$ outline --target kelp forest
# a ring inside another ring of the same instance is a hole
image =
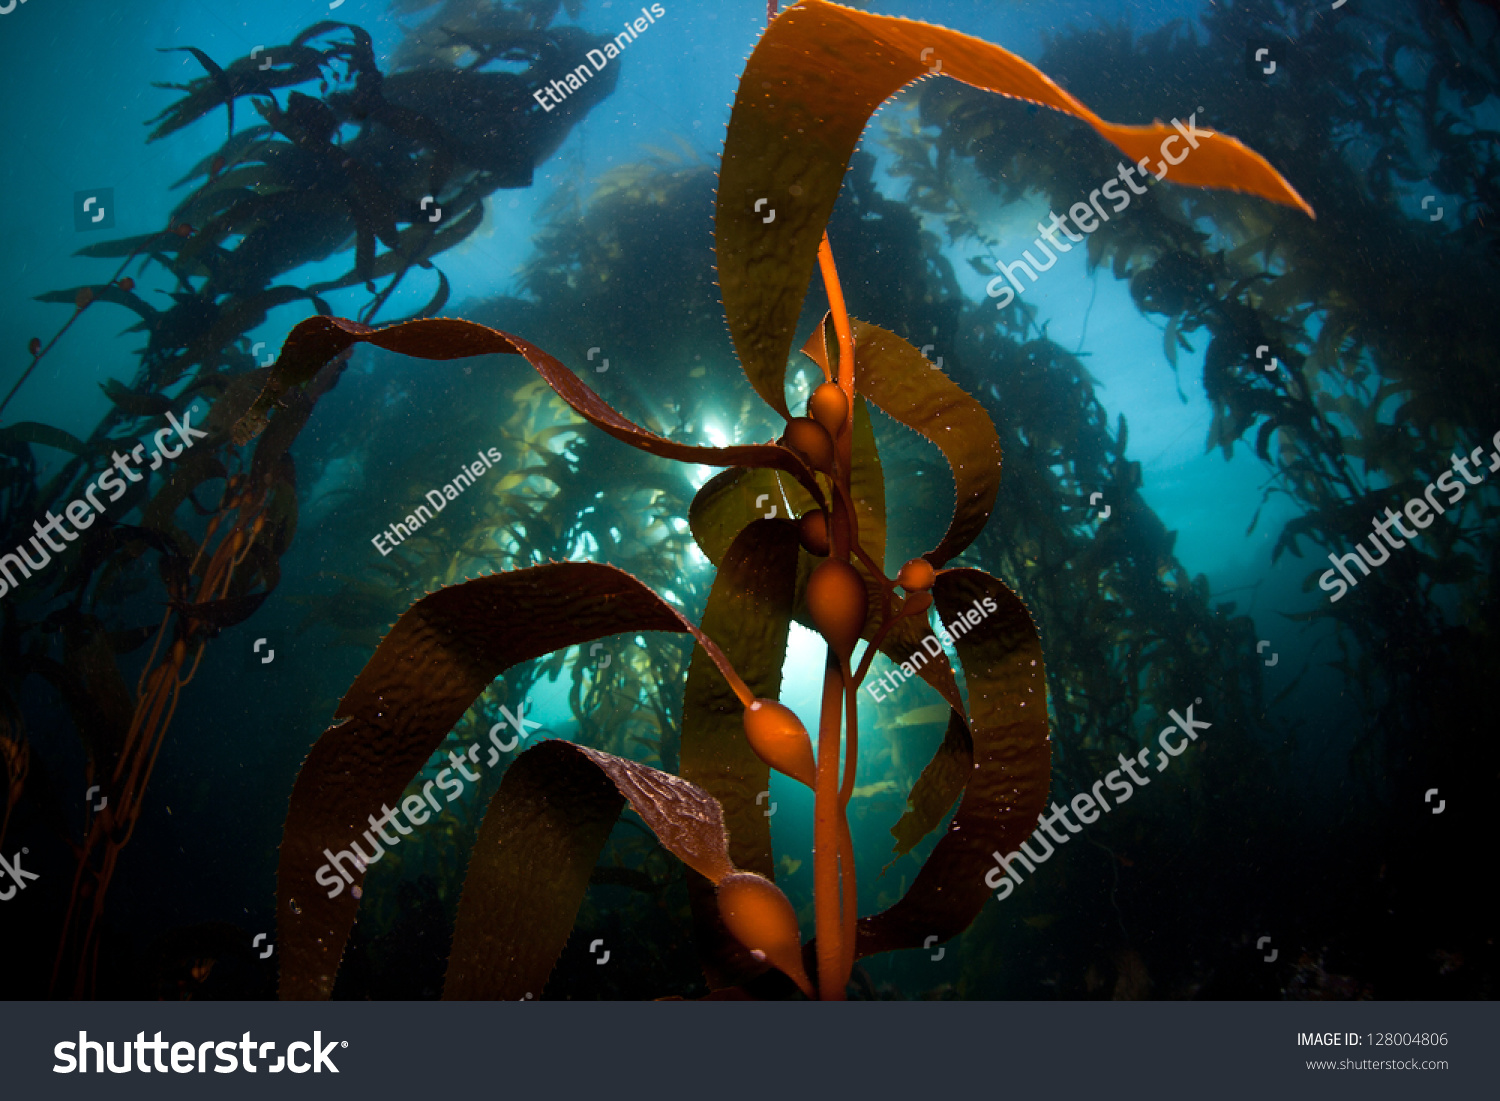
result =
[[[1318,581],[1386,509],[1399,510],[1472,450],[1481,473],[1500,449],[1494,289],[1500,258],[1500,33],[1490,5],[1368,3],[1339,12],[1281,0],[1230,0],[1153,31],[1076,16],[1024,61],[950,19],[934,73],[895,13],[807,0],[777,12],[745,66],[720,159],[680,144],[645,148],[596,175],[558,170],[525,239],[499,239],[493,210],[567,162],[630,77],[630,52],[545,110],[533,94],[609,44],[618,20],[594,0],[398,0],[399,40],[332,18],[242,57],[161,41],[192,60],[184,82],[148,89],[143,145],[205,143],[160,229],[83,245],[78,285],[12,287],[52,308],[57,324],[0,360],[0,553],[22,545],[114,469],[124,495],[0,592],[0,853],[24,847],[39,879],[4,920],[33,949],[6,976],[11,998],[261,998],[1440,999],[1493,997],[1497,959],[1471,851],[1443,840],[1474,825],[1500,773],[1483,687],[1500,663],[1500,493],[1486,483],[1331,602]],[[1144,150],[1201,103],[1215,137],[1085,239],[1095,285],[1118,283],[1160,338],[1134,351],[1143,385],[1182,393],[1180,373],[1201,370],[1209,452],[1255,457],[1262,493],[1226,544],[1262,533],[1259,567],[1306,575],[1296,605],[1216,589],[1184,565],[1124,416],[1089,367],[1122,340],[1100,322],[1077,347],[1052,339],[1034,296],[975,293],[1029,243],[997,229],[1002,211],[1067,209]],[[1213,727],[1144,789],[996,901],[992,850],[1016,850],[1035,815],[1089,789],[1191,704]],[[87,435],[7,413],[89,313],[117,322],[103,417]],[[419,806],[457,782],[462,792],[349,873],[313,874],[388,806]],[[480,244],[512,260],[506,294],[453,277],[454,263]],[[939,622],[953,635],[916,679],[876,698]],[[1274,82],[1247,72],[1246,42],[1293,43]],[[844,128],[818,145],[780,121],[814,109]],[[811,679],[800,719],[785,707],[794,673]],[[1254,942],[1273,929],[1282,955],[1268,966]],[[771,187],[779,221],[751,206]],[[1274,626],[1282,667],[1261,654]]]

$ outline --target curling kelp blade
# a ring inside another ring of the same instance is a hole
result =
[[[573,926],[593,869],[616,817],[627,802],[666,849],[714,884],[733,874],[721,810],[711,795],[686,780],[619,757],[560,741],[545,741],[522,754],[510,766],[485,815],[475,846],[459,907],[444,992],[445,999],[518,999],[540,995]]]
[[[821,239],[855,147],[871,115],[890,97],[912,81],[938,73],[984,89],[1052,108],[1080,118],[1135,161],[1158,152],[1164,140],[1179,133],[1172,125],[1124,126],[1107,123],[1029,63],[998,46],[943,27],[861,11],[820,0],[805,0],[779,14],[760,39],[740,79],[723,154],[715,224],[719,277],[733,343],[752,386],[775,410],[787,414],[782,385],[784,368]],[[1174,183],[1242,191],[1313,213],[1303,199],[1261,156],[1230,137],[1215,133],[1201,136],[1198,148],[1171,172]],[[769,223],[761,212],[768,206],[775,214]]]
[[[514,664],[620,632],[663,631],[692,633],[723,672],[733,673],[717,647],[670,605],[626,573],[602,564],[568,562],[551,564],[476,579],[439,590],[414,603],[388,633],[339,705],[332,723],[311,750],[293,788],[278,868],[278,916],[282,997],[329,998],[358,903],[351,891],[329,896],[314,882],[326,850],[345,850],[369,817],[397,799],[453,726],[496,676]]]
[[[1025,604],[1002,582],[979,570],[960,568],[939,575],[934,591],[941,619],[949,623],[976,602],[993,601],[996,610],[982,617],[976,627],[956,637],[954,646],[964,669],[969,698],[970,767],[955,816],[904,896],[889,909],[859,921],[856,956],[921,946],[930,935],[945,939],[964,931],[977,915],[988,894],[983,875],[993,866],[993,851],[1010,852],[1035,830],[1036,819],[1046,808],[1051,766],[1045,669],[1039,633]],[[913,818],[897,844],[933,821],[930,807],[957,792],[951,765],[963,762],[962,738],[952,737],[937,750],[931,781],[918,783],[927,813]]]
[[[420,319],[377,328],[341,318],[320,316],[299,322],[288,336],[261,394],[235,426],[232,432],[237,443],[248,442],[268,425],[270,412],[286,392],[311,380],[323,364],[356,343],[367,343],[409,356],[433,360],[451,360],[492,353],[521,355],[572,409],[592,424],[625,443],[665,458],[708,465],[768,467],[788,472],[817,496],[821,495],[810,469],[792,450],[774,445],[694,446],[667,439],[631,422],[552,356],[521,338],[467,320],[439,318]]]

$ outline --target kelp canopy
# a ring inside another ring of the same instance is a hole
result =
[[[376,281],[360,320],[372,324],[393,288],[478,227],[484,194],[522,178],[480,129],[439,150],[425,128],[400,130],[401,111],[442,114],[443,88],[365,65],[368,38],[324,24],[293,41],[339,71],[313,105],[277,99],[260,137],[266,161],[204,158],[186,236],[161,235],[139,252],[173,268],[181,299],[107,428],[78,448],[79,466],[188,393],[212,400],[213,464],[132,500],[146,506],[62,592],[68,614],[32,603],[7,636],[8,829],[77,836],[51,775],[66,758],[45,720],[44,682],[84,702],[72,721],[87,735],[96,778],[150,739],[128,733],[144,642],[142,599],[165,588],[173,601],[161,643],[174,672],[236,622],[301,627],[328,667],[291,672],[290,737],[264,787],[257,892],[269,891],[282,806],[313,733],[410,601],[473,576],[585,559],[608,561],[666,599],[652,614],[702,625],[758,694],[777,695],[778,651],[740,637],[746,614],[725,593],[754,553],[783,563],[795,587],[761,599],[779,623],[807,622],[805,580],[817,561],[779,521],[836,494],[796,456],[725,484],[688,464],[617,446],[635,433],[593,406],[614,440],[579,419],[572,370],[625,420],[682,449],[763,446],[825,375],[810,359],[783,366],[804,338],[842,380],[837,332],[823,339],[821,288],[777,291],[770,349],[726,344],[702,234],[716,191],[710,166],[665,153],[621,168],[553,208],[514,297],[464,303],[450,312],[521,337],[573,369],[540,378],[516,355],[416,365],[363,344],[281,399],[244,461],[228,434],[273,372],[251,365],[249,336],[270,303]],[[1045,648],[1053,792],[1085,790],[1154,718],[1200,697],[1215,734],[1125,815],[1108,818],[1019,911],[989,905],[939,969],[869,958],[854,968],[854,995],[1023,995],[1267,994],[1279,979],[1248,967],[1225,915],[1307,913],[1309,948],[1290,993],[1431,991],[1481,982],[1476,963],[1437,973],[1431,952],[1463,956],[1474,930],[1445,935],[1414,920],[1400,962],[1382,962],[1361,918],[1377,863],[1389,863],[1388,893],[1421,891],[1416,852],[1381,837],[1361,843],[1343,902],[1310,906],[1298,888],[1291,759],[1266,748],[1285,738],[1284,711],[1264,702],[1256,625],[1182,568],[1121,419],[1107,414],[1082,356],[1057,345],[1025,312],[967,298],[948,258],[988,235],[965,208],[958,167],[970,165],[1010,200],[1031,187],[1060,209],[1111,173],[1117,154],[1085,125],[945,80],[924,80],[902,96],[883,133],[908,195],[858,153],[836,206],[794,217],[789,184],[771,237],[752,225],[740,251],[769,263],[793,254],[810,274],[825,217],[855,337],[855,387],[877,323],[909,357],[938,346],[943,368],[991,426],[1004,471],[961,559],[1024,597]],[[1151,118],[1213,94],[1215,129],[1234,134],[1293,182],[1320,218],[1230,193],[1165,186],[1089,239],[1090,260],[1128,283],[1141,312],[1164,317],[1172,358],[1210,336],[1204,379],[1216,413],[1210,446],[1251,443],[1302,511],[1280,544],[1313,560],[1436,473],[1453,441],[1485,439],[1492,385],[1459,385],[1421,348],[1440,341],[1467,380],[1486,379],[1482,203],[1490,168],[1450,92],[1487,87],[1472,47],[1436,20],[1388,30],[1387,55],[1352,45],[1348,25],[1296,27],[1318,65],[1301,75],[1339,105],[1321,130],[1240,79],[1233,37],[1295,18],[1274,4],[1239,4],[1213,14],[1211,42],[1109,29],[1063,33],[1040,66],[1104,119]],[[610,620],[528,640],[539,660],[519,662],[401,764],[415,792],[513,708],[560,676],[567,707],[545,719],[581,750],[546,742],[485,777],[441,819],[370,867],[344,959],[309,969],[334,996],[427,996],[452,995],[690,996],[737,983],[764,997],[794,989],[728,937],[705,886],[719,858],[665,837],[628,788],[662,771],[690,778],[724,807],[732,864],[775,880],[813,930],[814,866],[754,799],[776,784],[759,758],[742,752],[735,783],[718,783],[691,716],[713,708],[719,734],[743,737],[734,694],[686,633],[663,636]],[[1469,716],[1487,649],[1494,513],[1484,500],[1451,541],[1385,567],[1334,611],[1347,649],[1338,674],[1361,687],[1376,732],[1362,759],[1377,805],[1414,770],[1393,760],[1486,760]],[[908,689],[899,708],[861,713],[860,788],[848,805],[862,914],[896,908],[945,833],[976,748],[946,701]],[[464,863],[563,773],[582,804],[568,890],[578,917],[537,923],[557,967],[507,970],[474,930],[510,896],[556,904],[555,883],[516,895],[500,866]],[[966,495],[947,463],[881,402],[852,404],[854,457],[879,453],[883,547],[867,548],[881,572],[940,545],[945,494]],[[539,69],[571,40],[553,5],[517,6],[487,32],[459,22],[479,9],[450,2],[402,47],[409,64],[480,70],[506,50]],[[226,179],[250,166],[246,190],[281,195],[318,160],[297,120],[357,128],[374,86],[381,97],[357,138],[387,196],[341,181],[288,239],[255,227],[292,225],[289,204],[263,222]],[[411,439],[443,441],[443,461],[495,444],[506,468],[387,557],[346,552],[434,484],[434,459],[411,453]],[[270,992],[270,973],[244,950],[250,934],[195,929],[167,935],[155,981],[168,994]],[[1401,176],[1441,143],[1465,228],[1439,238],[1388,201]],[[5,512],[18,523],[70,487],[35,480],[32,425],[7,437]],[[1382,232],[1410,245],[1392,287],[1347,256],[1373,256]],[[1343,134],[1384,127],[1389,155],[1351,174]],[[578,620],[578,611],[524,614],[512,596],[487,634],[512,640],[516,624]],[[1403,51],[1444,58],[1435,87],[1403,88]],[[1244,342],[1265,339],[1294,371],[1269,377],[1244,368]],[[353,248],[347,275],[302,286],[300,264]],[[1472,312],[1441,310],[1416,283],[1443,274]],[[187,92],[208,113],[233,101],[212,71]],[[312,868],[278,914],[312,919]],[[624,967],[595,967],[586,945],[604,932]],[[870,632],[888,615],[870,567],[857,564],[870,587]],[[200,679],[186,687],[176,730],[192,730]],[[443,222],[430,230],[419,200],[442,190]],[[1110,485],[1111,522],[1095,521],[1088,496]],[[738,359],[763,378],[753,389],[728,385]],[[1425,707],[1446,720],[1441,739],[1418,735]],[[765,491],[777,493],[778,520],[752,524]],[[917,948],[935,930],[927,913],[901,944]],[[102,989],[131,989],[137,978],[107,968]],[[1411,112],[1401,129],[1380,121],[1392,101]],[[222,70],[232,93],[247,74],[244,58]],[[95,289],[95,303],[134,295],[117,283]],[[1348,807],[1348,829],[1363,829],[1370,809]],[[309,332],[369,336],[324,320]],[[224,961],[206,984],[195,961]],[[615,368],[588,369],[602,344]],[[1166,909],[1158,894],[1205,900]],[[860,513],[861,544],[878,523]]]

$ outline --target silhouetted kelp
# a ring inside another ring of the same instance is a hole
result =
[[[1126,279],[1141,310],[1165,316],[1164,350],[1173,363],[1192,332],[1208,330],[1203,383],[1216,412],[1208,443],[1226,450],[1254,430],[1253,447],[1279,476],[1266,493],[1287,492],[1305,511],[1284,528],[1273,552],[1302,554],[1304,541],[1340,551],[1368,513],[1401,500],[1445,468],[1455,447],[1489,438],[1500,419],[1491,353],[1500,334],[1487,302],[1495,272],[1492,231],[1483,226],[1497,189],[1493,140],[1464,115],[1492,98],[1498,75],[1492,59],[1464,52],[1440,37],[1426,42],[1402,27],[1383,27],[1385,56],[1391,64],[1406,50],[1427,58],[1418,87],[1388,67],[1368,68],[1368,50],[1350,35],[1358,17],[1335,22],[1304,13],[1296,17],[1306,117],[1293,117],[1261,87],[1226,79],[1215,113],[1292,168],[1327,215],[1315,225],[1267,210],[1228,212],[1211,196],[1157,190],[1126,218],[1089,237],[1090,259]],[[1444,614],[1424,578],[1462,586],[1476,574],[1492,542],[1483,515],[1430,533],[1418,559],[1380,580],[1380,588],[1313,613],[1337,620],[1363,657],[1346,659],[1372,705],[1388,684],[1412,683],[1412,657],[1443,631]],[[1089,96],[1132,110],[1146,90],[1122,78],[1146,60],[1161,72],[1232,73],[1225,50],[1291,18],[1290,5],[1258,0],[1211,13],[1212,42],[1200,46],[1169,28],[1135,45],[1124,31],[1084,31],[1055,43],[1048,60]],[[1049,140],[1009,151],[988,138],[1009,123],[978,98],[933,85],[923,103],[925,121],[943,126],[942,147],[969,155],[993,181],[1044,179],[1057,200],[1100,168],[1097,156],[1054,128]],[[1458,230],[1446,231],[1401,212],[1399,191],[1429,176],[1437,189],[1460,196]],[[1350,163],[1344,151],[1350,133],[1368,134],[1382,146],[1364,168]],[[1253,353],[1263,344],[1282,366],[1277,372],[1260,369]],[[1395,104],[1410,114],[1421,130],[1414,135],[1392,121]],[[1207,214],[1220,230],[1211,239],[1190,224]]]
[[[1472,30],[1462,13],[1458,0],[1439,0],[1444,12],[1461,30],[1465,38],[1471,42],[1474,40]],[[1475,4],[1489,8],[1495,14],[1496,18],[1500,18],[1500,0],[1472,0]]]
[[[62,556],[62,568],[6,600],[0,742],[7,778],[4,834],[30,775],[37,794],[47,793],[18,705],[24,681],[39,676],[65,701],[88,755],[85,782],[101,791],[98,813],[89,813],[51,975],[54,993],[93,994],[103,908],[119,855],[133,833],[147,785],[183,689],[195,674],[207,642],[254,614],[275,587],[297,523],[296,475],[289,451],[315,401],[339,375],[342,358],[281,410],[277,424],[250,452],[231,445],[227,433],[265,382],[248,336],[274,307],[304,298],[326,313],[321,293],[365,281],[373,297],[361,315],[373,319],[410,267],[423,267],[478,228],[484,196],[497,188],[528,186],[533,166],[556,149],[574,122],[613,89],[613,71],[549,114],[534,105],[526,85],[579,62],[596,39],[575,28],[547,29],[543,4],[519,12],[496,9],[477,20],[485,55],[459,71],[437,62],[418,72],[380,73],[369,35],[353,24],[319,23],[288,44],[221,67],[199,50],[188,48],[209,73],[161,115],[152,139],[166,136],[224,105],[230,136],[186,178],[201,181],[160,232],[84,248],[79,255],[121,260],[109,282],[39,295],[74,310],[52,341],[31,340],[31,364],[6,396],[7,402],[82,312],[105,302],[134,311],[148,337],[133,383],[105,382],[112,409],[85,440],[42,423],[13,424],[0,431],[0,530],[11,532],[67,500],[155,419],[207,399],[211,411],[196,422],[209,433],[187,457],[138,482]],[[347,276],[309,288],[268,284],[291,269],[352,244],[356,261]],[[137,258],[171,275],[166,309],[148,303],[124,269]],[[39,486],[28,445],[56,447],[69,457]],[[234,102],[248,95],[266,124],[234,132]],[[145,659],[133,690],[119,666],[133,652]],[[292,90],[283,106],[276,92],[317,80],[320,99]],[[449,286],[440,272],[429,312],[441,308]],[[480,71],[491,60],[510,62],[516,72]],[[166,598],[155,605],[138,594],[154,584]],[[74,832],[56,813],[58,836]],[[139,508],[139,524],[118,521]],[[434,195],[446,218],[429,211]]]
[[[1264,500],[1283,493],[1300,511],[1274,540],[1273,561],[1287,552],[1310,559],[1305,588],[1315,594],[1330,551],[1343,552],[1383,507],[1398,505],[1500,425],[1494,353],[1500,330],[1492,304],[1498,250],[1493,214],[1500,199],[1500,160],[1489,118],[1500,82],[1493,42],[1472,47],[1436,6],[1318,9],[1272,0],[1242,0],[1209,8],[1204,36],[1177,25],[1137,38],[1124,26],[1068,30],[1050,43],[1041,64],[1110,117],[1149,115],[1158,101],[1213,104],[1212,119],[1252,143],[1297,180],[1321,215],[1316,224],[1264,205],[1233,203],[1214,193],[1157,187],[1088,239],[1088,261],[1127,281],[1138,308],[1163,318],[1163,351],[1172,364],[1207,335],[1203,382],[1215,413],[1207,443],[1228,453],[1242,439],[1271,470]],[[1425,952],[1450,949],[1459,932],[1446,921],[1412,927],[1395,954],[1365,919],[1401,889],[1406,914],[1463,913],[1462,936],[1476,953],[1488,934],[1463,894],[1471,860],[1461,849],[1435,854],[1415,840],[1428,810],[1405,795],[1418,779],[1440,774],[1464,785],[1463,800],[1483,798],[1477,778],[1496,771],[1485,686],[1495,661],[1496,504],[1482,497],[1428,531],[1414,553],[1358,592],[1293,617],[1329,623],[1338,650],[1329,666],[1357,708],[1348,713],[1363,797],[1340,805],[1336,850],[1350,890],[1330,891],[1323,924],[1357,941],[1364,974],[1381,974],[1381,996],[1431,996]],[[1064,125],[941,81],[919,92],[920,122],[934,129],[936,153],[909,131],[895,138],[912,205],[946,221],[955,240],[994,244],[955,201],[969,166],[1007,202],[1033,187],[1058,210],[1114,171],[1114,159]],[[1245,42],[1295,39],[1295,51],[1269,86],[1241,77]],[[1482,968],[1470,968],[1465,980],[1472,996],[1486,989]],[[1313,745],[1331,734],[1326,720],[1308,724]],[[1304,684],[1302,670],[1277,697],[1278,704]],[[1028,316],[1013,309],[1015,330],[1031,331]],[[1108,760],[1112,747],[1088,748]]]
[[[629,422],[548,354],[520,338],[466,321],[423,319],[379,328],[331,317],[304,321],[289,335],[263,393],[235,430],[242,443],[266,426],[272,408],[334,356],[358,342],[434,360],[497,352],[521,355],[580,416],[621,441],[671,460],[732,467],[701,490],[690,514],[696,539],[719,569],[700,628],[624,572],[582,561],[544,565],[455,584],[416,601],[378,648],[298,776],[284,833],[278,891],[283,997],[328,997],[359,901],[356,892],[308,890],[324,854],[352,844],[366,815],[393,801],[495,674],[520,661],[621,631],[684,631],[700,642],[686,683],[681,778],[581,746],[549,740],[517,757],[490,806],[471,860],[445,984],[445,997],[523,997],[543,985],[566,938],[609,826],[627,801],[667,848],[717,888],[697,890],[700,942],[712,986],[732,986],[771,965],[814,996],[805,964],[815,961],[819,997],[841,999],[856,957],[956,936],[980,910],[990,852],[1018,843],[1045,802],[1050,758],[1040,640],[1023,603],[1001,582],[973,568],[941,569],[984,528],[999,486],[999,442],[985,411],[900,337],[847,316],[824,227],[866,119],[890,94],[930,71],[926,58],[938,52],[947,75],[1081,117],[1134,160],[1160,145],[1172,128],[1110,126],[1013,54],[944,29],[807,0],[773,21],[746,65],[723,157],[716,226],[720,281],[734,345],[752,386],[788,423],[781,443],[710,448],[681,445]],[[957,815],[905,897],[883,913],[857,921],[847,806],[855,788],[857,689],[877,649],[910,663],[951,705],[948,742],[913,791],[912,810],[925,834],[961,794]],[[952,522],[938,545],[891,580],[884,575],[885,490],[865,401],[931,439],[950,463],[958,496]],[[772,766],[815,789],[815,942],[802,947],[792,906],[771,881],[769,827],[753,801]],[[829,642],[817,760],[799,720],[774,701],[792,617],[808,622]],[[1265,161],[1233,140],[1211,133],[1174,177],[1181,183],[1237,188],[1311,211]],[[805,417],[791,418],[784,396],[785,361],[815,260],[832,309],[804,349],[825,374]],[[950,626],[972,608],[980,613],[953,646],[966,668],[967,707],[945,654],[918,660],[933,603]],[[749,500],[771,492],[801,520],[757,519]],[[759,196],[784,212],[773,224],[759,217]],[[847,759],[839,776],[840,725],[847,707]],[[860,637],[871,643],[857,670],[850,659]]]

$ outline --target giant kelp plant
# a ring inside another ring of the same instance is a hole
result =
[[[469,867],[445,983],[446,997],[523,997],[544,983],[567,937],[600,847],[626,801],[671,851],[716,888],[698,890],[699,944],[712,985],[776,992],[772,967],[808,996],[842,999],[856,958],[962,932],[983,904],[990,853],[1020,842],[1045,802],[1050,754],[1040,640],[1024,605],[1005,584],[974,568],[942,568],[985,527],[999,486],[999,442],[988,416],[905,339],[848,316],[824,227],[865,121],[890,94],[930,71],[925,58],[940,51],[948,76],[1080,117],[1134,160],[1156,148],[1173,129],[1108,125],[1020,58],[948,30],[807,0],[773,20],[746,67],[724,150],[716,222],[720,283],[735,349],[754,389],[787,423],[779,444],[691,447],[635,426],[547,353],[519,337],[463,321],[421,319],[379,328],[337,318],[310,319],[293,329],[260,397],[234,430],[242,443],[281,418],[270,413],[357,342],[440,361],[496,352],[521,355],[582,418],[627,444],[675,461],[731,467],[699,492],[691,510],[695,539],[719,568],[700,628],[627,573],[586,562],[553,563],[453,584],[416,601],[377,649],[299,774],[283,839],[278,897],[283,997],[329,996],[360,900],[360,879],[382,849],[361,823],[397,797],[496,673],[529,658],[624,630],[687,632],[698,642],[684,702],[680,777],[578,745],[548,740],[516,758],[487,812]],[[904,898],[878,915],[858,920],[847,807],[856,787],[857,691],[878,649],[936,688],[951,708],[948,740],[913,792],[909,816],[924,834],[957,797],[957,814]],[[949,461],[957,494],[953,520],[937,545],[887,578],[885,484],[865,402],[930,439]],[[803,947],[792,905],[772,881],[768,827],[753,802],[773,767],[815,791],[815,942]],[[809,621],[828,644],[817,754],[797,717],[774,700],[792,618]],[[1291,206],[1308,207],[1265,161],[1232,139],[1209,133],[1177,182],[1249,191]],[[803,417],[791,417],[785,398],[785,363],[815,262],[832,309],[803,349],[824,374]],[[927,648],[926,613],[935,603],[965,670],[966,702],[942,650]],[[316,865],[332,850],[354,853],[355,874],[323,895],[311,886]],[[749,499],[772,492],[799,520],[758,519]],[[768,195],[783,214],[773,225],[757,215]],[[532,626],[524,635],[503,629],[518,614]],[[856,667],[852,655],[861,638],[870,644]]]

